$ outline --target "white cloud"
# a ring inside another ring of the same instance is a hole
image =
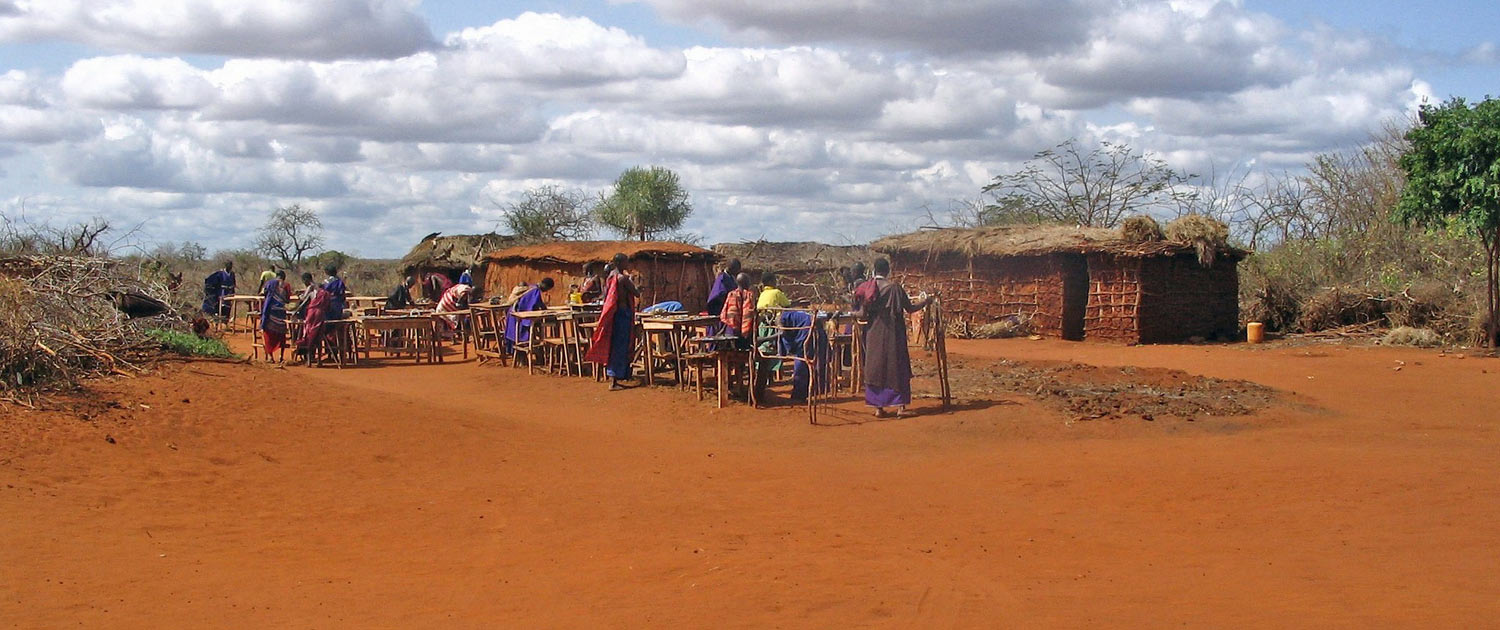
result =
[[[511,79],[558,85],[581,85],[635,78],[668,78],[682,72],[686,59],[678,52],[651,48],[641,38],[630,35],[621,29],[603,27],[588,19],[527,12],[514,19],[502,20],[485,27],[467,28],[448,36],[444,43],[454,51],[453,62],[464,75],[476,79]]]
[[[177,58],[145,58],[137,56],[115,56],[84,59],[72,65],[65,73],[61,82],[61,89],[67,98],[80,106],[104,109],[192,109],[211,104],[217,92],[200,70]]]
[[[415,0],[192,0],[17,0],[9,4],[9,11],[0,10],[0,41],[20,42],[50,40],[73,41],[109,50],[161,53],[194,53],[259,57],[330,59],[350,57],[399,57],[436,45],[424,19],[415,12]]]
[[[705,21],[721,25],[731,31],[753,39],[783,43],[851,42],[877,46],[945,53],[1040,52],[1070,47],[1084,38],[1091,24],[1111,11],[1111,3],[1100,0],[931,0],[923,2],[874,2],[867,0],[762,0],[754,3],[740,0],[641,0],[669,18],[695,23]]]

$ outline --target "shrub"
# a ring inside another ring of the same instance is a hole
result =
[[[217,339],[200,337],[192,333],[168,329],[150,329],[145,331],[146,335],[160,344],[163,349],[184,356],[215,358],[239,358],[221,340]]]

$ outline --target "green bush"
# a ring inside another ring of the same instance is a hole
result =
[[[151,329],[146,331],[146,335],[159,343],[165,350],[186,356],[214,358],[239,358],[220,340],[200,337],[190,332],[186,332],[166,329]]]

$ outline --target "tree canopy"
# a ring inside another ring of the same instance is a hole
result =
[[[1191,200],[1192,194],[1180,188],[1188,178],[1174,170],[1163,161],[1134,151],[1127,145],[1106,142],[1088,149],[1074,138],[1056,147],[1038,153],[1018,171],[997,176],[981,190],[994,198],[983,210],[982,221],[989,224],[1012,223],[1066,223],[1089,227],[1115,227],[1127,216],[1150,213],[1153,209],[1175,208]]]
[[[601,224],[627,238],[638,238],[643,241],[652,236],[676,231],[693,211],[687,191],[683,189],[676,173],[663,167],[633,167],[623,172],[615,182],[611,191],[601,199],[594,212],[595,219]]]
[[[519,201],[510,204],[504,208],[504,222],[510,232],[524,241],[576,240],[588,238],[593,230],[588,203],[589,197],[580,191],[562,189],[552,184],[526,190]]]
[[[269,258],[276,258],[286,267],[300,267],[308,254],[323,244],[321,221],[314,210],[296,204],[275,209],[258,233],[255,243],[255,249]]]
[[[1496,340],[1496,312],[1500,305],[1500,196],[1500,100],[1489,98],[1471,107],[1463,98],[1454,98],[1440,105],[1423,105],[1419,112],[1417,125],[1406,134],[1410,146],[1399,160],[1408,179],[1394,213],[1399,220],[1431,228],[1442,228],[1479,237],[1488,255],[1487,279],[1489,291],[1488,302],[1487,342],[1492,346]]]

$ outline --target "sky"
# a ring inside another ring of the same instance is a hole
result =
[[[1377,0],[1174,0],[604,0],[539,2],[422,0],[0,0],[0,212],[15,222],[62,224],[105,217],[138,248],[193,240],[212,250],[249,247],[271,209],[296,202],[320,212],[329,247],[368,257],[398,257],[429,232],[470,233],[499,229],[503,208],[527,190],[550,184],[597,195],[631,165],[660,165],[678,172],[696,209],[684,228],[709,243],[755,239],[852,243],[914,228],[1038,152],[1068,140],[1125,143],[1190,174],[1295,170],[1319,153],[1358,146],[1384,123],[1410,115],[1420,103],[1490,95],[1500,79],[1500,4],[1491,0],[1412,2]]]

